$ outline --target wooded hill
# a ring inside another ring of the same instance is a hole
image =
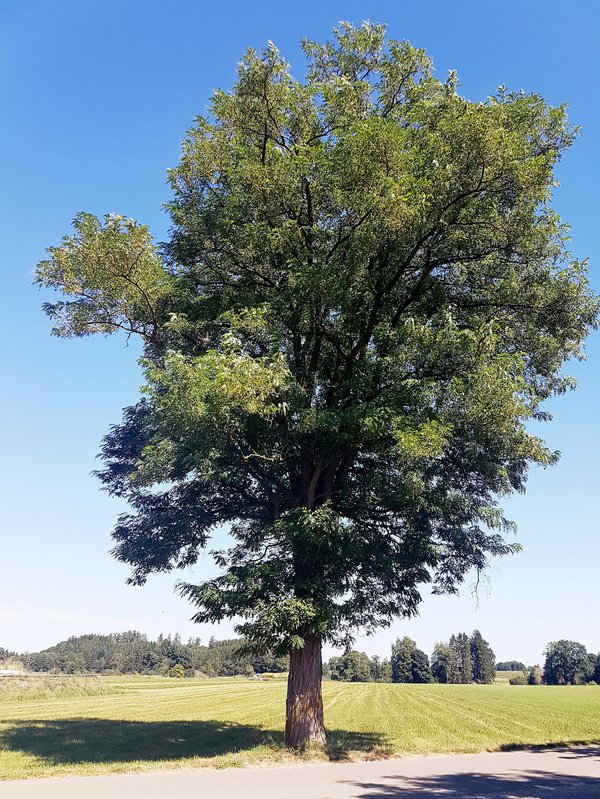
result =
[[[39,652],[22,655],[25,666],[33,671],[42,672],[59,671],[65,673],[86,672],[99,673],[137,673],[167,675],[175,668],[189,676],[200,673],[210,676],[229,676],[246,673],[281,672],[287,669],[287,659],[266,655],[258,656],[243,653],[243,639],[216,640],[212,637],[206,646],[197,638],[183,643],[179,635],[159,636],[155,642],[136,630],[107,635],[92,634],[74,637]]]

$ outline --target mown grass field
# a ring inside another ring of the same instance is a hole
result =
[[[147,677],[84,679],[57,682],[55,686],[42,683],[25,690],[0,685],[0,779],[71,774],[82,774],[200,766],[222,767],[283,762],[296,758],[283,749],[285,681],[255,682],[243,679],[181,680]],[[418,753],[469,752],[533,745],[600,742],[600,687],[523,687],[499,683],[490,686],[357,684],[329,682],[324,684],[324,701],[329,740],[329,752],[311,756],[338,758],[367,758]]]

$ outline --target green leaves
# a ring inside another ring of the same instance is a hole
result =
[[[240,351],[239,343],[230,338],[223,346],[223,351],[210,350],[203,355],[191,359],[170,350],[158,366],[145,360],[148,385],[145,389],[159,412],[170,419],[174,428],[180,430],[208,426],[225,431],[238,420],[242,420],[249,416],[269,418],[282,411],[282,404],[277,401],[284,391],[288,377],[287,367],[280,353],[263,358],[253,357]]]
[[[563,371],[566,360],[581,356],[586,333],[597,323],[599,304],[587,281],[586,264],[569,260],[568,230],[550,206],[554,165],[577,134],[562,107],[552,108],[538,96],[501,90],[484,104],[459,96],[456,75],[437,81],[425,52],[386,37],[384,26],[341,24],[328,44],[303,43],[309,70],[301,83],[274,45],[244,54],[233,90],[215,92],[208,117],[198,118],[185,139],[181,163],[169,172],[173,229],[170,241],[157,252],[145,227],[121,217],[77,216],[74,231],[38,268],[38,283],[60,290],[67,299],[46,306],[59,336],[123,330],[140,334],[145,342],[143,398],[104,439],[102,479],[107,489],[130,500],[133,512],[119,519],[115,555],[134,567],[133,581],[142,582],[150,572],[192,563],[217,525],[230,524],[231,548],[214,554],[222,576],[183,593],[199,606],[197,619],[242,618],[242,633],[257,646],[297,647],[307,634],[347,644],[357,626],[367,629],[417,611],[420,583],[431,581],[436,591],[454,591],[469,569],[484,570],[490,556],[516,551],[498,499],[525,487],[529,464],[551,465],[557,458],[530,429],[531,421],[549,418],[542,403],[573,385]]]
[[[112,214],[106,215],[103,225],[93,214],[79,213],[73,221],[74,235],[64,237],[60,246],[49,248],[51,258],[38,264],[35,281],[42,286],[58,289],[73,300],[45,304],[44,309],[54,321],[53,333],[62,337],[86,335],[97,332],[110,333],[120,329],[149,338],[155,335],[162,320],[162,310],[170,291],[170,280],[155,251],[148,229],[125,217]]]

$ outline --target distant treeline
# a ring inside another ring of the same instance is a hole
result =
[[[492,683],[495,676],[495,655],[479,631],[475,630],[471,636],[461,633],[451,636],[448,642],[436,644],[431,659],[408,637],[398,639],[392,646],[390,659],[371,658],[364,652],[348,651],[341,656],[331,658],[324,671],[331,679],[355,682],[442,683]]]
[[[206,646],[198,639],[192,639],[183,644],[179,635],[160,636],[156,641],[148,640],[144,634],[136,631],[122,633],[106,635],[93,634],[74,637],[42,651],[19,656],[28,669],[38,672],[76,673],[80,672],[124,674],[133,673],[180,676],[203,674],[210,676],[225,676],[269,672],[281,672],[287,670],[287,659],[270,655],[257,656],[243,653],[243,639],[219,640],[211,639]]]
[[[524,671],[526,668],[525,664],[519,661],[511,660],[512,661],[498,662],[496,665],[496,671]]]
[[[396,640],[392,647],[390,660],[382,660],[376,656],[371,658],[364,652],[348,651],[341,656],[332,658],[325,666],[325,672],[331,679],[356,682],[445,683],[463,684],[470,683],[489,684],[494,682],[496,671],[508,671],[516,673],[508,681],[513,685],[533,685],[600,684],[600,654],[588,653],[584,645],[578,642],[566,640],[551,642],[546,646],[543,668],[536,664],[527,668],[521,661],[513,660],[496,663],[494,652],[479,631],[475,630],[470,636],[465,633],[459,633],[451,636],[448,642],[435,644],[431,659],[408,637]]]
[[[333,680],[356,682],[439,683],[492,683],[497,670],[515,672],[509,682],[514,685],[600,684],[600,654],[588,653],[583,644],[567,640],[551,642],[546,646],[544,665],[525,666],[521,661],[513,660],[496,663],[494,652],[479,631],[475,630],[470,636],[465,633],[454,634],[446,643],[436,643],[430,659],[409,636],[395,641],[389,659],[351,650],[324,663],[324,675]],[[136,630],[122,633],[106,635],[92,634],[74,637],[39,652],[19,655],[0,646],[0,663],[20,664],[33,672],[117,674],[149,674],[174,676],[231,676],[243,674],[250,676],[267,672],[285,672],[289,666],[287,658],[268,654],[259,656],[246,652],[243,639],[211,640],[203,645],[198,637],[183,643],[179,635],[160,635],[155,642]]]
[[[564,639],[548,643],[545,649],[545,659],[543,669],[537,664],[529,668],[523,667],[522,673],[514,676],[509,680],[512,685],[538,685],[542,684],[553,685],[600,684],[600,654],[588,653],[585,646],[578,642]]]
[[[333,680],[351,682],[392,682],[391,660],[382,659],[378,656],[369,657],[366,653],[348,649],[343,655],[332,657],[324,666],[324,675]]]

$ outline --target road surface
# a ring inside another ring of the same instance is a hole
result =
[[[369,762],[328,764],[323,763],[267,768],[212,770],[208,769],[87,777],[66,777],[0,782],[0,796],[4,799],[236,799],[392,799],[424,799],[431,797],[470,799],[600,799],[600,746],[565,749],[408,758]]]

